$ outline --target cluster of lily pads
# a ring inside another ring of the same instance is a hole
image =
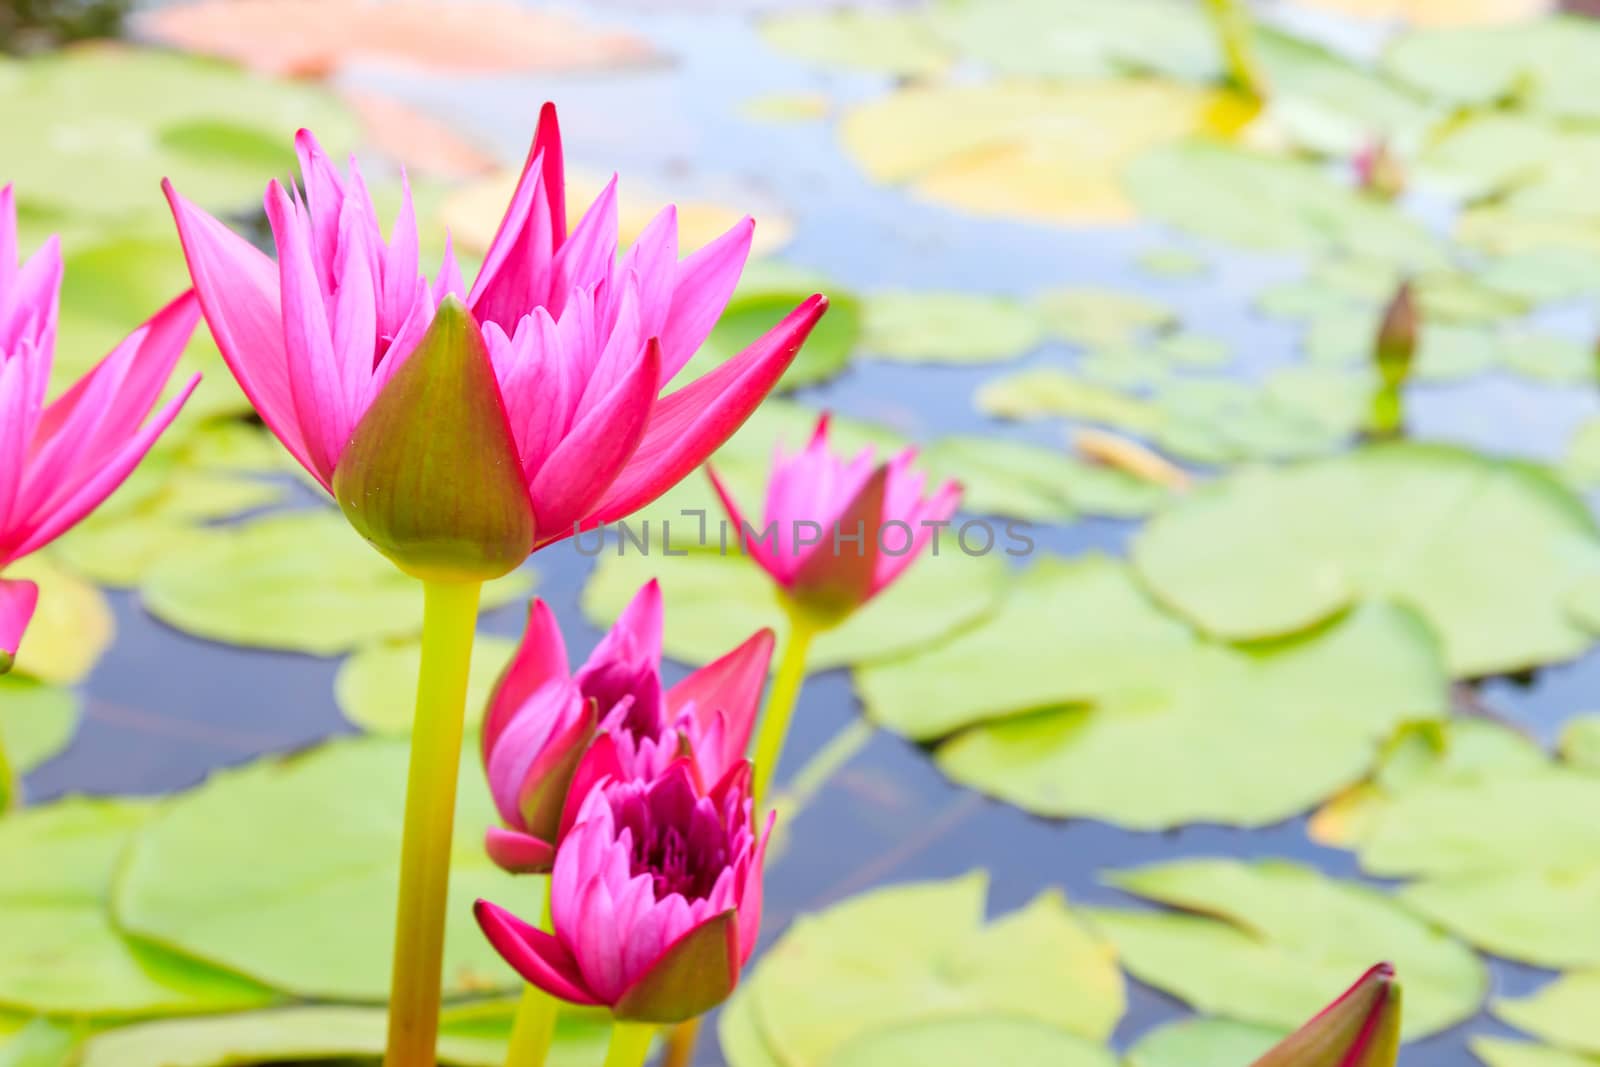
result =
[[[995,1048],[1070,1067],[1108,1067],[1130,977],[1191,1005],[1201,1016],[1143,1034],[1121,1055],[1129,1067],[1240,1067],[1262,1055],[1378,958],[1393,960],[1407,987],[1406,1040],[1430,1036],[1478,1016],[1491,987],[1481,953],[1565,972],[1532,995],[1491,1000],[1491,1014],[1543,1044],[1477,1036],[1473,1050],[1492,1067],[1585,1067],[1599,1061],[1600,871],[1587,860],[1600,784],[1600,727],[1575,717],[1555,754],[1478,710],[1471,687],[1583,656],[1600,630],[1600,533],[1582,492],[1600,484],[1600,419],[1580,427],[1560,467],[1432,443],[1361,444],[1375,380],[1371,344],[1394,288],[1411,279],[1422,317],[1411,395],[1494,373],[1573,391],[1594,381],[1592,322],[1570,323],[1600,281],[1600,219],[1591,189],[1600,160],[1600,25],[1567,15],[1486,27],[1409,28],[1358,57],[1278,21],[1254,33],[1266,100],[1233,89],[1201,8],[1168,0],[933,0],[904,9],[767,15],[762,37],[828,79],[880,75],[877,94],[770,101],[750,113],[789,122],[836,118],[840,146],[871,182],[898,185],[934,209],[1055,226],[1155,224],[1163,237],[1137,263],[1162,288],[1197,283],[1242,249],[1291,266],[1241,299],[1304,332],[1297,353],[1243,354],[1144,292],[1047,283],[1026,295],[840,286],[776,259],[751,269],[684,380],[730,359],[815,288],[834,302],[782,384],[803,398],[768,401],[714,457],[735,497],[760,499],[774,446],[800,447],[818,416],[807,391],[874,362],[1012,367],[972,393],[982,414],[1117,432],[1191,468],[1176,480],[1092,461],[1040,436],[950,435],[923,442],[921,466],[966,485],[965,514],[1056,528],[1088,516],[1140,522],[1125,557],[1036,551],[1024,562],[947,548],[810,646],[810,670],[847,669],[866,721],[921,745],[950,780],[1036,815],[1156,832],[1202,822],[1255,829],[1312,812],[1307,832],[1389,888],[1280,861],[1189,857],[1103,875],[1106,883],[1153,907],[1081,907],[1052,892],[988,920],[981,876],[884,888],[797,921],[756,964],[719,1019],[723,1054],[734,1067],[969,1063]],[[67,798],[0,823],[0,1065],[118,1067],[360,1059],[382,1053],[392,915],[368,902],[392,896],[422,614],[415,588],[326,509],[298,508],[306,480],[256,422],[203,331],[184,358],[208,378],[137,474],[92,519],[7,575],[39,583],[41,605],[13,673],[0,680],[0,735],[23,771],[42,765],[72,740],[83,681],[115,637],[104,589],[134,589],[143,610],[183,634],[232,646],[342,658],[330,698],[363,736],[224,772],[171,799]],[[24,248],[60,231],[67,259],[57,383],[70,382],[165,297],[189,284],[154,183],[167,174],[203,207],[251,221],[263,175],[288,171],[287,132],[310,124],[333,146],[370,138],[355,110],[325,88],[174,53],[108,45],[0,63],[0,107],[37,150],[5,163],[20,192]],[[585,582],[580,608],[592,624],[611,625],[647,579],[661,581],[671,659],[706,664],[760,627],[789,628],[768,581],[738,555],[690,544],[684,557],[605,550]],[[457,820],[439,1059],[459,1065],[503,1063],[518,984],[472,924],[470,900],[518,892],[477,845],[496,815],[481,788],[463,788]],[[607,1025],[583,1012],[564,1015],[549,1063],[597,1063]],[[467,223],[481,198],[468,182],[415,180],[418,213]],[[658,524],[719,505],[698,473],[631,520]],[[466,705],[478,717],[514,643],[482,634]],[[889,424],[834,417],[840,452],[911,443]],[[485,587],[486,608],[524,600],[537,579],[527,566]],[[240,828],[232,853],[216,854],[216,825]],[[374,176],[374,194],[398,202],[398,179]],[[1361,164],[1381,147],[1386,176]]]

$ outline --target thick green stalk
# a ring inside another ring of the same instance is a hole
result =
[[[0,737],[0,815],[3,815],[14,806],[20,806],[21,792],[20,778],[15,771],[6,750],[3,737]]]
[[[805,678],[809,647],[822,627],[802,610],[790,606],[789,611],[790,626],[787,642],[762,714],[753,752],[753,798],[757,813],[761,811],[781,757],[801,688]]]
[[[1265,100],[1268,89],[1267,81],[1255,56],[1253,38],[1253,20],[1246,0],[1207,0],[1207,5],[1216,28],[1229,80],[1235,88],[1258,100]]]
[[[442,981],[443,947],[450,862],[468,677],[481,582],[425,581],[422,649],[405,808],[398,909],[385,1067],[437,1067],[436,1046]]]
[[[528,983],[524,988],[515,1016],[505,1067],[544,1067],[554,1036],[559,1010],[559,1002],[537,986]],[[545,908],[539,924],[541,929],[550,930],[550,880],[545,878]]]
[[[612,1035],[604,1067],[642,1067],[649,1053],[655,1029],[653,1024],[635,1023],[618,1020],[614,1023]]]

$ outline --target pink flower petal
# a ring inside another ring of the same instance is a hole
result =
[[[514,656],[497,681],[487,709],[482,727],[482,753],[486,764],[498,738],[517,711],[548,682],[569,673],[567,654],[562,634],[551,608],[540,599],[530,601],[526,630]]]
[[[25,631],[37,605],[38,587],[33,581],[22,580],[0,579],[0,674],[10,669]]]
[[[678,264],[670,308],[661,334],[664,381],[670,381],[703,344],[725,309],[734,291],[749,255],[755,222],[747,217],[724,234]]]
[[[827,299],[819,294],[808,299],[768,333],[740,354],[691,384],[659,400],[651,414],[648,429],[630,461],[583,523],[584,530],[621,519],[657,498],[702,463],[738,429],[770,391],[793,360],[808,333],[827,308]],[[558,533],[562,538],[572,532],[570,528]]]
[[[666,695],[668,718],[673,719],[681,709],[692,704],[696,721],[706,730],[718,712],[724,713],[727,731],[720,762],[724,766],[738,759],[746,750],[758,713],[761,694],[767,678],[775,641],[773,630],[763,628],[732,651],[695,671],[671,688]]]
[[[485,848],[492,861],[498,866],[512,874],[535,874],[548,872],[555,858],[555,848],[545,841],[530,835],[497,827],[491,827],[485,833]]]
[[[558,939],[524,922],[501,907],[481,899],[474,905],[474,914],[490,943],[512,968],[527,981],[561,1000],[580,1005],[596,1005],[602,1003],[587,987],[572,955]]]
[[[288,374],[288,359],[283,340],[279,290],[279,269],[271,259],[179,195],[168,180],[162,184],[172,210],[196,292],[213,335],[234,376],[260,416],[288,450],[326,489],[329,478],[313,464],[298,422]]]

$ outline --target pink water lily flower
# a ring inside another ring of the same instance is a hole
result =
[[[52,541],[81,520],[122,483],[172,421],[199,381],[198,374],[147,422],[200,316],[192,294],[180,296],[121,342],[87,374],[53,402],[45,404],[53,362],[63,265],[58,241],[54,237],[19,266],[16,207],[12,186],[0,187],[0,570]],[[0,671],[8,670],[38,601],[38,588],[30,581],[0,578]]]
[[[584,794],[573,785],[579,762],[601,736],[609,754],[596,773],[623,778],[655,778],[685,753],[693,753],[696,772],[705,781],[717,781],[745,757],[775,641],[771,630],[761,630],[731,652],[666,689],[661,679],[663,610],[659,585],[653,580],[642,588],[579,670],[572,674],[560,628],[545,602],[533,600],[523,640],[492,694],[482,731],[483,758],[493,797],[505,825],[487,830],[485,847],[497,864],[515,873],[548,871],[563,824],[570,826]]]
[[[1400,1042],[1402,992],[1392,965],[1383,962],[1370,969],[1352,987],[1300,1029],[1255,1061],[1250,1067],[1396,1067]]]
[[[263,419],[306,470],[334,495],[360,531],[404,568],[423,577],[489,577],[509,569],[534,549],[632,513],[681,480],[735,431],[777,382],[827,304],[819,294],[806,301],[748,349],[687,386],[660,395],[709,334],[731,295],[749,252],[754,223],[747,218],[694,254],[679,259],[675,207],[666,207],[619,258],[615,177],[568,233],[562,146],[554,110],[546,104],[518,185],[474,283],[467,291],[450,252],[432,283],[420,273],[417,229],[408,189],[387,240],[356,165],[343,176],[306,130],[296,140],[305,189],[270,184],[264,201],[278,252],[277,263],[165,185],[195,285],[224,358]],[[426,356],[429,367],[401,372]]]
[[[938,527],[955,513],[961,498],[961,486],[952,480],[925,496],[926,475],[914,467],[916,448],[909,448],[882,464],[869,446],[850,460],[833,453],[828,446],[829,416],[823,414],[807,447],[789,459],[779,447],[772,466],[762,527],[753,527],[712,467],[707,470],[746,553],[766,570],[793,602],[821,620],[838,621],[891,585],[925,548]]]
[[[759,836],[752,823],[749,763],[739,763],[709,791],[701,792],[687,757],[652,780],[600,779],[587,794],[574,825],[557,850],[551,879],[550,912],[553,934],[542,931],[494,904],[480,900],[474,911],[491,944],[524,979],[567,1003],[608,1006],[618,1019],[673,1024],[699,1016],[731,995],[756,942],[760,927],[763,861],[772,821]]]

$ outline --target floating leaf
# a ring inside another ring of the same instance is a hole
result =
[[[730,303],[707,340],[674,380],[684,385],[741,353],[814,292],[830,292],[829,312],[820,321],[781,380],[780,388],[786,391],[815,384],[835,377],[847,367],[862,335],[862,312],[859,302],[848,294],[836,292],[820,277],[804,287],[743,289]]]
[[[699,665],[722,655],[764,626],[776,629],[781,643],[788,628],[771,580],[757,565],[739,556],[704,551],[669,557],[659,552],[654,558],[633,550],[601,556],[580,601],[585,616],[596,625],[609,626],[644,583],[654,576],[660,581],[671,625],[664,633],[664,650],[674,659]],[[964,556],[955,543],[954,531],[943,531],[940,556],[927,555],[886,590],[839,627],[818,636],[807,663],[813,671],[891,659],[924,646],[979,619],[991,609],[1005,587],[1008,569],[1001,548],[982,556]]]
[[[1588,647],[1589,637],[1565,612],[1565,598],[1579,577],[1600,570],[1600,540],[1586,508],[1545,470],[1528,463],[1495,460],[1445,446],[1392,444],[1282,470],[1250,470],[1201,489],[1144,528],[1133,547],[1134,568],[1156,596],[1210,633],[1232,640],[1250,640],[1298,632],[1331,618],[1362,598],[1391,597],[1418,610],[1440,634],[1452,671],[1462,677],[1508,671],[1573,657]],[[1505,544],[1518,544],[1518,553],[1507,554]]]
[[[102,592],[42,557],[35,554],[11,565],[6,570],[7,578],[32,580],[39,585],[39,602],[16,655],[16,670],[45,682],[69,686],[82,680],[93,668],[113,639],[116,623]]]
[[[859,673],[858,681],[868,715],[919,737],[938,736],[968,722],[980,723],[939,748],[936,762],[950,778],[1040,815],[1096,818],[1129,828],[1161,829],[1195,821],[1259,827],[1287,818],[1361,778],[1396,724],[1443,715],[1443,674],[1429,635],[1412,617],[1390,608],[1367,609],[1315,636],[1239,649],[1197,641],[1143,602],[1127,576],[1111,564],[1091,558],[1078,567],[1037,574],[991,621],[920,657]],[[1019,657],[1017,651],[1038,648],[1035,656]],[[997,661],[1014,665],[997,676]]]
[[[359,650],[342,664],[335,679],[335,700],[345,717],[368,733],[403,735],[411,732],[421,654],[419,642],[373,644]],[[466,705],[466,729],[476,731],[495,683],[516,649],[515,640],[480,633],[474,642]]]
[[[1382,57],[1385,71],[1429,94],[1456,106],[1489,106],[1507,99],[1560,118],[1583,120],[1600,119],[1600,73],[1588,59],[1600,48],[1600,26],[1579,17],[1553,17],[1524,25],[1442,30],[1409,34],[1399,39]]]
[[[784,14],[764,21],[761,28],[762,36],[774,48],[810,62],[831,67],[845,67],[902,77],[913,77],[937,74],[952,61],[952,51],[916,15],[895,11],[838,9]]]
[[[1117,222],[1131,220],[1134,211],[1119,186],[1120,169],[1146,149],[1204,131],[1226,133],[1238,128],[1250,115],[1250,105],[1218,90],[1150,80],[1066,83],[1018,81],[909,87],[852,109],[845,117],[841,131],[845,147],[874,181],[910,185],[919,197],[978,214],[1068,224]]]
[[[80,711],[77,697],[69,690],[47,685],[17,673],[0,677],[0,744],[15,773],[25,774],[65,749],[76,731]]]
[[[401,0],[385,4],[382,9],[354,0],[201,0],[197,2],[167,5],[142,15],[137,25],[144,35],[187,50],[223,56],[260,70],[296,76],[326,76],[350,64],[381,62],[428,70],[463,73],[506,72],[556,72],[621,66],[645,61],[653,55],[647,42],[626,32],[594,30],[568,14],[532,10],[499,0],[447,3],[436,0]]]
[[[227,968],[295,996],[381,1003],[388,994],[403,812],[408,746],[404,741],[366,738],[334,742],[310,754],[219,773],[203,786],[172,801],[147,824],[128,855],[117,881],[114,906],[119,926],[142,938]],[[480,934],[472,917],[471,901],[482,896],[536,909],[536,885],[514,880],[493,866],[482,847],[482,831],[497,820],[485,789],[466,788],[458,803],[443,976],[446,996],[515,988],[519,981]],[[480,775],[475,751],[463,753],[463,782]]]
[[[1039,295],[1037,305],[1046,325],[1053,334],[1071,343],[1091,348],[1131,344],[1150,331],[1168,328],[1176,324],[1176,316],[1171,309],[1147,297],[1132,293],[1091,287],[1058,289]]]
[[[1365,19],[1406,22],[1414,25],[1440,27],[1455,26],[1494,25],[1517,22],[1548,13],[1555,5],[1551,0],[1303,0],[1307,5]]]
[[[20,65],[18,78],[0,81],[0,110],[8,115],[7,134],[32,150],[8,156],[7,179],[15,183],[21,207],[84,219],[167,217],[158,186],[168,176],[185,196],[212,210],[259,207],[264,182],[274,174],[286,176],[294,165],[293,134],[301,125],[314,128],[330,151],[356,142],[354,125],[346,110],[324,91],[304,84],[272,81],[208,60],[171,52],[100,45],[33,57]],[[279,13],[281,27],[295,27]]]
[[[1123,471],[1089,463],[1060,451],[992,437],[960,436],[941,439],[922,451],[918,460],[934,482],[953,477],[963,485],[963,508],[972,513],[1004,515],[1037,522],[1066,522],[1079,513],[1133,519],[1149,514],[1167,498],[1168,490]]]
[[[1567,1051],[1497,1038],[1477,1037],[1470,1041],[1472,1052],[1489,1067],[1594,1067],[1600,1060]]]
[[[149,816],[151,808],[143,803],[79,799],[21,812],[0,822],[0,944],[0,1006],[22,1011],[78,1016],[179,1014],[248,1008],[272,1002],[272,994],[259,986],[167,950],[122,936],[107,911],[108,886],[129,838]],[[188,879],[199,867],[177,874]]]
[[[985,1060],[1003,1063],[1050,1064],[1054,1067],[1116,1067],[1116,1060],[1110,1051],[1064,1030],[1046,1024],[1001,1018],[954,1018],[916,1023],[873,1032],[844,1044],[827,1062],[834,1067],[879,1067],[883,1065],[915,1063],[922,1067],[966,1067]]]
[[[1509,870],[1415,882],[1400,891],[1403,903],[1468,942],[1496,956],[1544,967],[1600,966],[1600,867],[1574,856],[1559,868],[1540,870]],[[1528,817],[1538,819],[1539,813],[1527,812]]]
[[[1516,1028],[1550,1043],[1574,1051],[1600,1056],[1600,1027],[1596,1023],[1593,1006],[1600,993],[1600,972],[1578,972],[1563,975],[1527,997],[1496,1000],[1491,1007],[1495,1015]]]
[[[887,291],[870,295],[865,304],[863,347],[877,357],[907,362],[948,363],[977,363],[1013,359],[1036,347],[1043,338],[1043,327],[1033,309],[1004,298],[956,292]]]
[[[1163,1026],[1147,1033],[1129,1050],[1125,1067],[1246,1067],[1285,1037],[1285,1031],[1225,1020],[1201,1018],[1183,1020]]]
[[[209,530],[203,543],[180,555],[161,557],[145,576],[139,588],[144,605],[155,617],[183,631],[225,643],[333,655],[379,639],[419,634],[423,615],[419,583],[403,575],[355,534],[340,515],[324,508],[269,516],[246,523]],[[522,571],[485,585],[484,607],[508,603],[525,595],[533,580]]]
[[[1444,256],[1437,242],[1421,227],[1384,202],[1372,199],[1339,184],[1314,165],[1255,154],[1205,140],[1158,146],[1133,162],[1126,172],[1126,189],[1143,214],[1199,235],[1253,248],[1324,253],[1341,250],[1412,267],[1440,265]]]
[[[1107,1037],[1124,1010],[1123,981],[1107,948],[1084,930],[1059,894],[1047,891],[1021,910],[984,925],[985,877],[975,874],[945,882],[914,884],[875,891],[798,921],[765,956],[722,1013],[725,1046],[735,1067],[754,1067],[772,1060],[794,1067],[842,1063],[908,1062],[898,1057],[865,1059],[866,1051],[925,1049],[926,1033],[906,1034],[914,1026],[1031,1024],[1099,1043]],[[1107,1063],[1079,1045],[1051,1040],[1031,1031],[1008,1039],[1070,1052],[1071,1058],[1048,1060],[1076,1066]]]
[[[1139,255],[1136,261],[1143,271],[1155,277],[1165,279],[1184,279],[1202,276],[1209,271],[1209,263],[1205,258],[1194,252],[1179,247],[1161,247],[1151,249]]]
[[[1088,913],[1095,927],[1116,944],[1125,968],[1133,975],[1211,1015],[1290,1030],[1314,1014],[1349,984],[1349,976],[1379,959],[1389,959],[1406,978],[1405,1037],[1410,1041],[1437,1032],[1474,1015],[1488,986],[1486,967],[1466,948],[1414,917],[1373,887],[1333,880],[1313,870],[1283,861],[1244,862],[1198,858],[1113,874],[1109,881],[1128,892],[1198,914],[1093,909]]]
[[[75,1067],[224,1067],[244,1063],[365,1059],[381,1057],[385,1047],[387,1011],[376,1007],[306,1006],[247,1013],[141,1023],[97,1035],[85,1043]],[[492,1036],[475,1035],[472,1027],[452,1023],[448,1007],[442,1021],[438,1044],[439,1063],[456,1067],[499,1067],[505,1061],[508,1030]],[[552,1067],[575,1067],[594,1063],[603,1056],[609,1031],[597,1020],[574,1013],[563,1013],[547,1063]]]

